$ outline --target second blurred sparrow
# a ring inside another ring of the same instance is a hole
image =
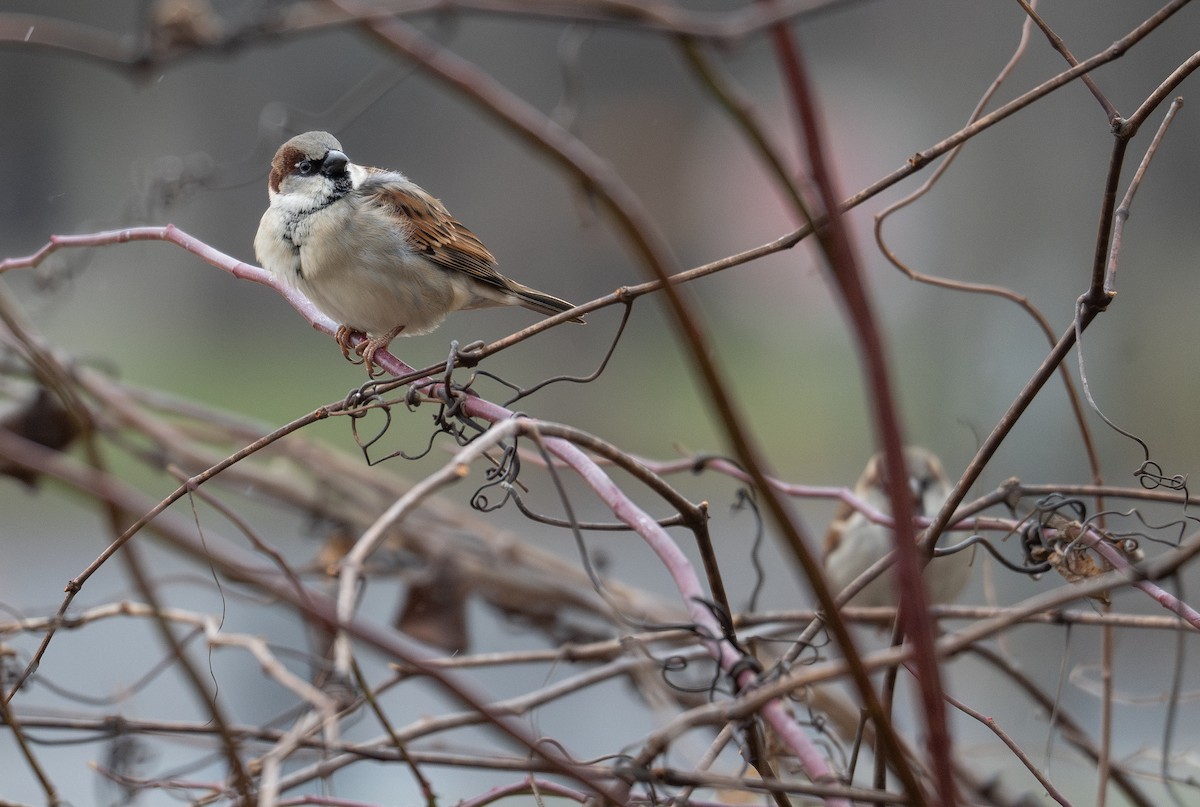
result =
[[[831,524],[825,540],[825,573],[832,591],[835,595],[893,548],[892,529],[874,522],[844,502]],[[951,485],[937,457],[922,447],[909,447],[904,450],[908,489],[912,494],[914,515],[921,518],[936,515],[949,496]],[[955,601],[969,581],[974,551],[972,547],[947,556],[934,558],[926,567],[923,576],[931,604],[943,604]],[[886,514],[890,509],[882,454],[875,454],[854,487],[854,495]],[[894,571],[889,569],[853,597],[848,604],[859,606],[893,606],[898,602],[894,589]]]

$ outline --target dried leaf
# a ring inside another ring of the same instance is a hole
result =
[[[77,420],[56,395],[40,386],[33,398],[0,418],[0,428],[50,449],[61,450],[69,446],[79,434],[80,428]],[[33,488],[37,486],[39,474],[16,462],[0,456],[0,475],[10,476]]]
[[[410,585],[405,602],[395,623],[397,629],[415,639],[453,654],[465,652],[469,644],[466,614],[466,607],[468,591],[464,579],[454,562],[447,557],[434,560],[422,578]]]

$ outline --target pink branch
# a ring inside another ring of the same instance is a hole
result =
[[[544,443],[548,451],[578,473],[615,515],[641,536],[660,559],[670,574],[698,631],[701,642],[726,673],[732,673],[736,664],[743,658],[742,653],[724,638],[722,628],[713,614],[704,604],[709,599],[691,563],[657,520],[631,501],[594,460],[570,442],[561,438],[545,437]],[[815,782],[836,781],[837,777],[807,733],[803,731],[779,699],[773,699],[763,706],[761,715],[801,762],[807,775]],[[513,417],[511,410],[479,398],[469,398],[465,404],[466,411],[473,416],[495,423]],[[737,675],[736,682],[740,691],[757,685],[757,673],[744,667]],[[826,804],[849,807],[849,801],[831,796]]]
[[[332,337],[339,325],[324,314],[300,292],[260,267],[243,262],[216,249],[170,224],[162,227],[148,226],[77,235],[52,235],[48,243],[30,256],[0,260],[0,275],[12,269],[36,267],[54,252],[64,248],[82,248],[142,241],[165,241],[179,246],[210,264],[240,279],[247,280],[267,286],[278,292],[315,329]],[[385,350],[376,355],[376,363],[397,376],[412,374],[415,370]],[[351,340],[355,344],[363,339],[360,335]]]
[[[1101,555],[1115,569],[1123,572],[1130,578],[1132,586],[1144,592],[1162,607],[1172,612],[1189,623],[1194,628],[1200,631],[1200,613],[1174,595],[1168,592],[1151,580],[1141,579],[1141,575],[1125,555],[1115,547],[1095,528],[1089,527],[1079,536],[1078,540]]]

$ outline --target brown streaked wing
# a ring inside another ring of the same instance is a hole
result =
[[[824,553],[827,557],[832,550],[849,520],[854,516],[857,511],[851,504],[845,501],[839,501],[838,507],[827,531],[824,543]],[[871,459],[856,483],[853,492],[860,499],[865,498],[865,493],[871,486],[879,483],[879,471],[878,466],[881,461],[880,455],[876,455]]]
[[[450,270],[463,272],[481,281],[506,291],[511,291],[507,279],[495,270],[496,260],[479,238],[452,216],[442,203],[429,195],[419,192],[415,193],[391,183],[376,183],[373,188],[368,184],[363,188],[374,202],[391,210],[404,222],[410,244],[434,262]]]
[[[826,558],[839,542],[849,520],[857,512],[849,503],[841,501],[827,530],[823,544],[823,554]]]

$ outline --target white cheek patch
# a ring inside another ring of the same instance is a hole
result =
[[[319,209],[327,204],[334,197],[332,182],[322,177],[308,177],[302,178],[288,176],[283,182],[279,193],[273,197],[273,204],[285,213],[303,213]]]

